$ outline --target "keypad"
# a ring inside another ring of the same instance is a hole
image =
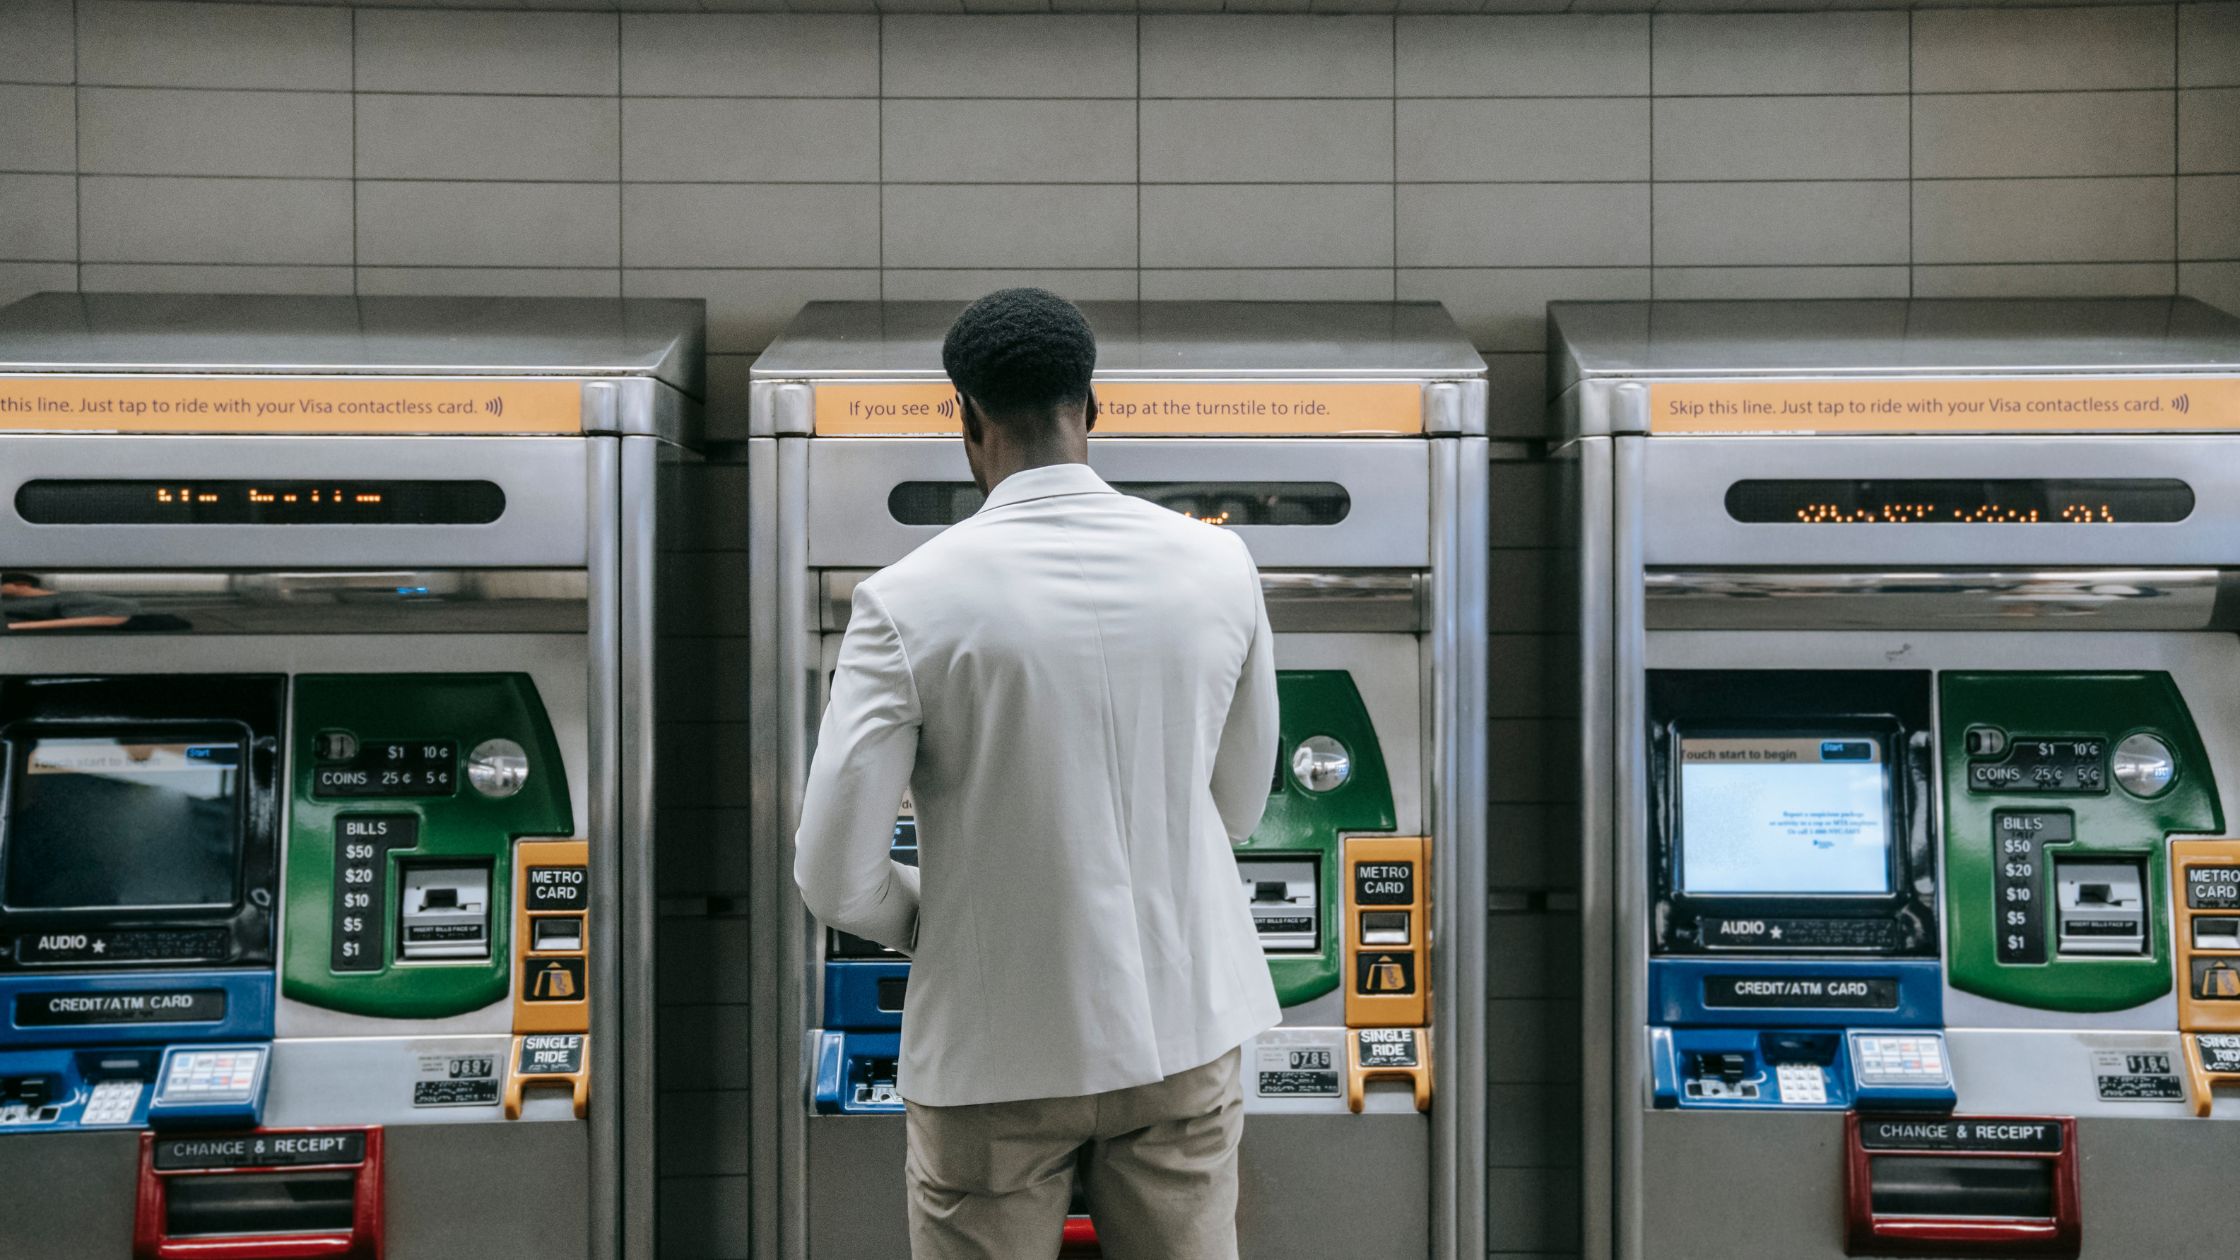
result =
[[[1827,1102],[1825,1074],[1817,1064],[1781,1064],[1776,1067],[1780,1102],[1789,1105],[1804,1105],[1823,1104]]]
[[[257,1050],[224,1050],[173,1053],[161,1089],[162,1099],[168,1104],[240,1101],[251,1096],[264,1053]]]
[[[126,1125],[133,1123],[144,1087],[142,1082],[135,1080],[107,1080],[95,1083],[80,1119],[81,1124],[87,1126]]]
[[[1943,1039],[1936,1036],[1873,1035],[1853,1037],[1856,1071],[1862,1083],[1874,1085],[1944,1084],[1948,1079]]]

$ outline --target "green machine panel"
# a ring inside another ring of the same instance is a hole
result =
[[[1351,675],[1345,670],[1279,670],[1280,742],[1272,793],[1261,826],[1237,850],[1250,880],[1254,858],[1312,861],[1315,870],[1317,915],[1316,947],[1269,954],[1271,972],[1280,1001],[1290,1007],[1333,991],[1340,981],[1340,835],[1353,832],[1392,832],[1397,828],[1396,809],[1388,773],[1368,710]],[[1309,787],[1293,765],[1299,747],[1317,738],[1337,741],[1350,767],[1342,783],[1322,792]]]
[[[283,992],[291,999],[354,1014],[397,1019],[430,1019],[460,1015],[508,998],[511,976],[511,854],[516,837],[575,835],[562,757],[534,683],[523,674],[383,674],[297,677],[290,742],[292,813],[288,836]],[[529,770],[512,794],[487,792],[469,782],[468,755],[492,739],[518,745]]]
[[[2220,834],[2224,824],[2213,776],[2187,706],[2165,673],[1947,672],[1940,681],[1949,977],[1957,989],[2021,1006],[2069,1012],[2103,1012],[2133,1008],[2170,992],[2167,839],[2181,833]],[[2117,748],[2138,735],[2168,750],[2166,776],[2126,784],[2112,767]]]

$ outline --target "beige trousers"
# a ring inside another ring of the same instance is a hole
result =
[[[1048,1260],[1055,1255],[1078,1166],[1105,1260],[1236,1260],[1237,1147],[1244,1120],[1239,1050],[1149,1085],[1084,1096],[950,1107],[908,1106],[906,1166],[913,1260]]]

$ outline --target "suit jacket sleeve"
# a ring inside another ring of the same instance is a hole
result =
[[[1253,636],[1226,719],[1213,770],[1212,787],[1216,805],[1232,845],[1247,840],[1260,823],[1270,795],[1268,786],[1279,748],[1278,709],[1272,634],[1257,571],[1247,552],[1244,563],[1254,624]]]
[[[917,690],[905,646],[884,604],[867,585],[857,587],[809,774],[796,844],[795,876],[806,905],[821,923],[907,952],[915,937],[919,898],[918,870],[893,861],[889,855],[896,813],[914,767],[921,721]]]

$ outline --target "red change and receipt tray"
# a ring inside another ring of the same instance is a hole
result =
[[[142,1134],[134,1239],[134,1260],[379,1260],[383,1252],[383,1130],[369,1127]]]
[[[2080,1251],[2082,1232],[2075,1120],[2057,1117],[1879,1114],[1849,1113],[1846,1118],[1847,1253],[1854,1256],[1992,1256],[2075,1257]]]

